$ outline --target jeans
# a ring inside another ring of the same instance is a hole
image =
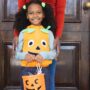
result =
[[[55,90],[55,76],[56,64],[56,60],[53,60],[53,63],[49,66],[50,74],[50,90]]]
[[[21,90],[23,90],[23,85],[22,76],[25,75],[29,75],[29,73],[35,74],[37,69],[38,68],[31,68],[25,67],[21,67],[20,78]],[[45,75],[45,78],[46,90],[50,90],[50,74],[49,67],[45,68],[42,68],[42,73],[46,74]]]

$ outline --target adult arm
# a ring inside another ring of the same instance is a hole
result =
[[[58,55],[60,53],[60,49],[59,38],[63,37],[62,36],[63,31],[64,23],[65,12],[66,0],[56,0],[55,14],[56,18],[56,22],[57,26],[55,38],[54,45],[57,49]]]
[[[64,16],[65,12],[66,0],[57,0],[56,3],[55,11],[56,15],[55,13],[56,19],[57,29],[56,34],[56,38],[61,38],[63,30],[64,24],[64,18],[65,14]]]

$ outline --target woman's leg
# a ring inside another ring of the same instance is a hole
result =
[[[50,90],[50,74],[49,67],[45,67],[47,68],[43,68],[42,71],[44,73],[45,77],[45,82],[46,90]]]
[[[50,90],[55,90],[55,74],[56,64],[56,60],[53,60],[53,63],[49,66],[50,74]]]

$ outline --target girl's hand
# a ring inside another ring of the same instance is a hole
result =
[[[35,60],[35,55],[30,54],[26,54],[25,59],[29,62],[30,62],[34,60]]]
[[[44,59],[41,55],[37,54],[39,55],[36,55],[35,60],[41,63]]]

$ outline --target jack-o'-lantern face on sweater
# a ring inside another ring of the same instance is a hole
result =
[[[22,52],[29,52],[29,53],[37,55],[38,53],[43,52],[49,52],[50,50],[49,44],[50,46],[49,39],[49,33],[48,29],[43,28],[43,26],[39,26],[31,25],[29,26],[24,30],[22,31],[23,33],[23,41]],[[38,62],[35,60],[33,60],[33,61],[29,63],[25,60],[21,60],[21,66],[31,67],[35,67]],[[52,60],[48,60],[46,59],[41,63],[40,63],[42,67],[46,67],[52,63]]]
[[[49,37],[47,33],[42,31],[43,29],[43,27],[37,27],[34,29],[30,29],[29,31],[29,27],[27,30],[30,32],[25,32],[24,35],[23,50],[24,52],[31,51],[29,52],[38,53],[44,51],[49,51]]]

